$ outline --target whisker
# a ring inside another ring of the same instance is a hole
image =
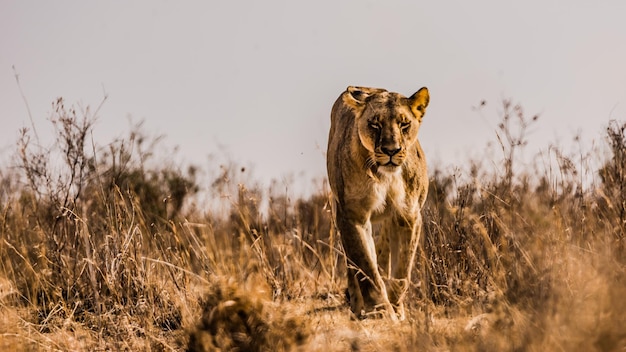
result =
[[[373,155],[371,155],[367,157],[364,164],[364,168],[367,170],[368,170],[375,166],[376,163],[375,158]]]

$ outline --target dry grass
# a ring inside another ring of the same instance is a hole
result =
[[[396,324],[383,319],[351,320],[344,296],[345,261],[336,233],[332,230],[325,185],[308,198],[292,199],[275,185],[265,190],[254,183],[241,166],[225,165],[209,181],[210,208],[196,205],[200,170],[191,167],[183,171],[169,160],[157,160],[152,153],[159,140],[146,137],[137,125],[126,139],[115,141],[102,150],[88,144],[94,115],[68,108],[59,99],[51,116],[59,140],[46,149],[25,130],[16,152],[18,169],[4,168],[0,174],[0,350],[56,350],[325,351],[579,351],[617,351],[626,349],[626,268],[626,125],[613,122],[606,127],[607,154],[590,151],[571,156],[551,147],[540,168],[523,167],[517,158],[526,143],[526,131],[538,118],[527,119],[521,107],[504,102],[497,138],[504,154],[502,160],[491,161],[492,168],[475,161],[453,172],[435,168],[431,171],[431,188],[425,211],[425,229],[406,321]]]

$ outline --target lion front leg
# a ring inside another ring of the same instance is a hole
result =
[[[337,217],[337,223],[347,259],[348,288],[351,310],[359,318],[365,317],[369,314],[382,311],[386,313],[393,320],[397,320],[393,307],[388,297],[386,288],[378,269],[374,241],[372,235],[371,224],[369,220],[361,221],[355,221],[347,218],[338,212]]]
[[[385,232],[386,240],[388,241],[389,255],[389,277],[387,283],[387,289],[389,298],[401,320],[405,318],[404,305],[405,298],[410,287],[411,279],[411,275],[416,257],[421,231],[422,221],[421,216],[418,212],[414,219],[409,219],[399,214],[391,220],[391,224]]]

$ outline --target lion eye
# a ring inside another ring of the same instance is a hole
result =
[[[400,128],[404,131],[408,130],[408,128],[409,128],[411,124],[407,122],[403,122],[401,123],[400,124]]]
[[[381,128],[381,127],[378,123],[372,122],[370,122],[369,125],[369,127],[375,130],[380,130]]]

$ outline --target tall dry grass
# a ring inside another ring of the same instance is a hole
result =
[[[231,163],[207,171],[197,167],[179,167],[172,158],[154,154],[161,140],[145,135],[140,124],[132,127],[128,136],[100,148],[89,141],[96,113],[69,107],[59,98],[50,117],[58,140],[44,148],[33,131],[24,130],[16,151],[16,168],[4,167],[0,172],[0,347],[25,350],[239,350],[266,351],[421,350],[612,351],[626,348],[626,285],[624,237],[626,229],[626,123],[609,122],[605,135],[606,153],[583,150],[571,155],[552,146],[532,165],[519,159],[526,146],[529,128],[540,123],[538,117],[528,117],[520,106],[504,101],[495,138],[503,154],[490,161],[473,161],[454,169],[432,167],[430,192],[424,212],[425,225],[406,322],[396,325],[384,320],[351,321],[344,297],[345,259],[329,213],[327,186],[322,182],[311,196],[293,198],[287,188],[276,183],[265,189],[244,168]],[[201,193],[210,200],[203,206]]]

